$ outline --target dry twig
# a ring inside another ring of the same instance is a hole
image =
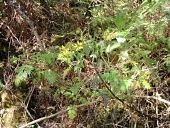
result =
[[[31,30],[36,38],[37,41],[40,47],[40,51],[44,53],[45,51],[43,44],[40,39],[40,36],[39,36],[37,31],[33,24],[33,23],[26,14],[22,11],[21,10],[21,9],[14,4],[12,0],[8,0],[9,3],[21,16],[29,25],[31,29]]]
[[[18,128],[24,128],[31,125],[42,121],[48,119],[52,118],[60,114],[66,113],[68,110],[69,109],[64,109],[66,110],[62,110],[54,114],[40,118],[28,123],[21,126]],[[77,108],[83,107],[86,106],[91,105],[95,103],[100,102],[100,100],[96,100],[98,101],[89,102],[88,104],[83,104],[75,106]]]

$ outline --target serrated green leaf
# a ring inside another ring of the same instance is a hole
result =
[[[20,85],[20,83],[28,78],[28,74],[29,76],[34,68],[30,65],[23,65],[17,69],[17,73],[18,73],[16,76],[15,81],[15,85],[18,86]]]
[[[50,70],[46,70],[44,75],[47,80],[52,84],[55,82],[56,78],[56,73],[55,72]]]
[[[92,93],[92,97],[96,97],[100,95],[100,93],[96,91],[93,91]]]
[[[16,75],[15,81],[15,85],[18,86],[19,86],[21,82],[27,79],[28,74],[25,72],[21,73],[20,73]]]
[[[74,119],[76,116],[77,112],[77,108],[74,106],[68,106],[67,111],[68,109],[68,115],[70,119]]]
[[[70,87],[72,88],[70,89],[73,95],[76,95],[78,93],[79,89],[77,86],[72,86],[74,87]]]
[[[57,58],[57,54],[52,53],[46,54],[36,53],[32,55],[33,56],[30,56],[38,61],[42,61],[49,65],[52,64],[53,60]]]
[[[78,101],[84,104],[86,104],[88,101],[85,99],[87,98],[81,97],[77,100],[80,100]]]
[[[14,63],[18,60],[20,59],[16,57],[12,57],[10,60],[11,63]]]

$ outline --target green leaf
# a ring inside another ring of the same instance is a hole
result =
[[[120,14],[117,14],[115,18],[114,17],[113,21],[118,29],[121,30],[124,28],[126,22],[126,18],[125,18],[123,13],[118,13]]]
[[[123,94],[121,94],[117,96],[121,99],[123,99],[127,96],[126,95],[122,93]]]
[[[157,63],[158,62],[150,58],[147,57],[139,61],[145,63],[146,63],[146,64],[151,66],[152,65]]]
[[[78,101],[84,104],[88,103],[89,102],[85,99],[87,98],[81,97],[77,100],[80,100]]]
[[[72,86],[74,87],[70,87],[72,88],[70,89],[73,95],[76,95],[78,93],[79,89],[77,86]]]
[[[170,48],[170,37],[167,41],[168,47],[169,50]]]
[[[149,50],[140,51],[137,49],[133,50],[135,51],[134,57],[138,58],[142,57],[146,57],[147,55],[151,53],[151,51]]]
[[[20,59],[16,57],[12,57],[10,60],[11,63],[14,63]]]
[[[115,49],[119,48],[121,45],[120,43],[115,43],[113,44],[109,44],[106,49],[106,53],[108,53]]]
[[[70,92],[65,92],[64,95],[67,96],[71,96],[72,93]]]
[[[68,106],[67,111],[68,109],[68,115],[70,119],[74,119],[76,116],[77,112],[77,108],[74,106]]]
[[[49,65],[54,63],[51,62],[55,61],[53,60],[57,58],[57,54],[52,53],[46,54],[36,53],[31,56],[32,58],[38,60],[36,61],[40,61],[47,62],[45,63]]]
[[[149,85],[148,81],[144,80],[142,82],[143,86],[147,89],[150,89],[150,83]]]
[[[148,50],[144,50],[143,52],[143,56],[145,56],[151,53],[152,52]]]
[[[170,58],[165,61],[166,62],[166,66],[170,66]]]
[[[127,79],[129,80],[124,80],[126,87],[127,88],[128,88],[132,85],[133,79]]]
[[[100,96],[100,93],[96,91],[93,91],[92,93],[92,97],[96,97]]]
[[[83,54],[77,54],[76,57],[78,61],[78,65],[76,65],[80,67],[78,68],[83,68],[84,67],[83,58],[82,60]]]
[[[54,71],[50,70],[46,70],[44,74],[45,78],[52,84],[55,82],[56,78],[56,73]]]
[[[125,81],[120,80],[119,83],[120,81],[120,91],[125,92],[127,91],[127,87],[124,82]]]
[[[0,88],[2,88],[4,86],[1,80],[0,81]]]
[[[28,78],[28,74],[29,76],[34,68],[32,66],[28,65],[23,65],[17,69],[17,73],[18,73],[16,76],[15,81],[15,85],[18,86],[20,85],[20,83]]]

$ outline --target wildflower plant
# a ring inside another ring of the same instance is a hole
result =
[[[75,50],[78,51],[84,47],[82,45],[84,44],[81,42],[77,42],[74,46]]]
[[[109,3],[103,2],[104,6],[93,5],[89,4],[88,10],[91,16],[86,17],[85,14],[80,16],[75,19],[75,16],[68,17],[72,19],[65,20],[62,28],[61,35],[55,34],[51,34],[51,45],[60,44],[60,41],[64,42],[66,38],[71,40],[62,46],[48,46],[45,53],[37,52],[25,53],[11,59],[11,63],[15,66],[17,65],[15,72],[16,73],[14,82],[17,87],[24,86],[28,83],[34,84],[44,92],[48,94],[50,99],[51,99],[52,94],[55,99],[61,96],[68,100],[69,106],[67,108],[69,118],[72,120],[77,116],[77,108],[73,105],[70,104],[86,103],[93,98],[101,96],[104,102],[104,106],[109,107],[107,106],[113,107],[113,105],[107,105],[106,100],[110,102],[119,98],[124,100],[119,100],[130,106],[131,106],[132,102],[140,103],[141,102],[132,97],[136,94],[140,94],[135,89],[142,88],[147,89],[147,91],[153,87],[159,87],[158,84],[163,85],[164,83],[160,81],[159,73],[159,69],[164,70],[170,70],[170,66],[169,55],[166,55],[170,48],[170,39],[166,39],[167,35],[163,36],[162,34],[168,25],[169,20],[163,18],[150,19],[153,18],[152,14],[157,14],[155,8],[159,8],[165,0],[157,1],[151,3],[146,0],[142,2],[136,10],[130,7],[130,3],[116,2],[117,4],[111,5],[109,0],[105,0]],[[58,62],[54,63],[56,59],[65,64],[63,70],[58,66]],[[78,14],[84,12],[77,6],[73,14]],[[75,29],[75,25],[71,26],[73,22],[72,17],[75,23],[83,23]],[[67,77],[70,73],[70,69],[72,74],[77,73],[71,79]],[[72,9],[70,5],[68,12],[69,15],[72,15]],[[0,67],[4,67],[3,62],[0,62]],[[146,92],[143,90],[141,96]],[[77,21],[77,19],[82,19],[81,21]],[[63,15],[67,17],[67,13]],[[81,22],[85,19],[85,23]],[[162,60],[162,52],[164,56]],[[148,111],[148,115],[150,115],[150,111]],[[62,70],[60,73],[58,69]],[[1,85],[1,79],[0,81],[0,87]]]
[[[62,60],[60,61],[65,62],[69,63],[70,62],[72,53],[70,49],[64,46],[63,45],[60,49],[60,53],[58,55],[58,60]]]
[[[74,70],[79,72],[80,75],[79,69],[82,67],[83,67],[83,65],[82,58],[83,54],[80,50],[84,49],[83,48],[83,42],[77,41],[77,43],[68,42],[66,46],[62,46],[60,49],[60,54],[59,52],[58,57],[57,59],[62,61],[60,62],[64,62],[68,64],[70,68],[71,67],[74,67]],[[74,58],[74,62],[73,60]]]

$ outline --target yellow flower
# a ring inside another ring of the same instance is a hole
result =
[[[107,29],[106,29],[103,34],[103,38],[108,41],[112,41],[111,40],[116,38],[116,36],[115,32],[111,32]]]
[[[109,34],[106,38],[106,40],[111,41],[111,40],[116,38],[116,34],[113,32],[109,33]]]
[[[103,34],[103,38],[106,39],[108,34],[110,33],[109,29],[106,29]]]
[[[58,56],[58,58],[64,58],[64,56],[61,52]]]
[[[77,51],[83,48],[82,44],[83,46],[83,43],[81,42],[76,42],[78,43],[73,46],[76,48],[76,52]]]
[[[133,65],[137,65],[138,63],[135,61],[131,61],[132,66]]]
[[[75,30],[77,31],[75,32],[77,35],[80,34],[81,30],[79,27]]]
[[[64,54],[62,55],[66,57],[70,56],[71,53],[70,52],[69,48],[67,48],[63,46],[62,45],[61,52]]]
[[[64,56],[68,57],[68,56],[72,55],[71,54],[69,50],[64,50],[66,51],[63,51]]]
[[[61,49],[64,53],[64,51],[68,51],[69,50],[65,47],[63,45]]]

